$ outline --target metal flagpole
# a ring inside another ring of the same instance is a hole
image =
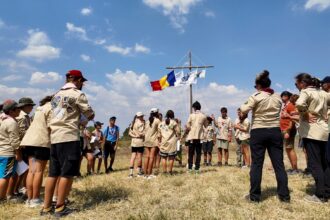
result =
[[[197,69],[201,68],[200,69],[212,68],[215,66],[206,65],[208,66],[193,66],[192,63],[192,54],[190,50],[188,55],[189,61],[188,59],[189,63],[189,66],[184,66],[170,67],[166,67],[166,69],[173,69],[171,70],[180,69],[189,69],[190,73],[192,70],[193,69]],[[192,84],[188,85],[190,86],[190,113],[192,113],[192,105],[193,97]]]

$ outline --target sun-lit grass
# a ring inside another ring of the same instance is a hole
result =
[[[289,187],[291,191],[292,200],[291,204],[284,204],[279,202],[276,196],[276,181],[268,157],[265,162],[262,188],[263,202],[259,204],[252,204],[242,199],[249,189],[249,170],[243,170],[234,166],[236,157],[233,146],[230,155],[230,162],[233,166],[225,167],[202,167],[202,172],[199,176],[187,174],[185,168],[175,167],[176,175],[172,176],[159,175],[156,179],[150,180],[139,178],[128,179],[129,150],[122,143],[115,165],[116,173],[91,176],[75,180],[70,198],[74,202],[73,206],[80,211],[71,215],[66,219],[330,219],[330,204],[319,205],[307,203],[303,199],[307,192],[313,192],[313,180],[304,178],[300,175],[289,177]],[[0,210],[0,219],[43,219],[38,216],[39,209],[26,209],[23,204],[15,205],[1,205]],[[298,148],[300,168],[305,169],[305,160],[302,152]],[[215,153],[213,162],[217,162]],[[289,169],[288,161],[286,157],[286,164]],[[85,173],[85,163],[82,168]]]

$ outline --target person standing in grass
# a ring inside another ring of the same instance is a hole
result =
[[[282,92],[281,97],[283,104],[281,113],[280,126],[283,135],[284,141],[284,148],[286,149],[287,155],[290,161],[292,169],[289,169],[288,172],[289,175],[294,175],[299,173],[297,163],[297,156],[294,147],[296,134],[297,132],[296,127],[294,122],[291,118],[291,113],[295,110],[295,106],[290,102],[290,99],[292,95],[293,94],[287,91],[283,91],[285,92]]]
[[[330,169],[330,108],[328,111],[328,122],[329,136],[327,144],[326,152],[328,164],[328,169]],[[322,86],[322,88],[325,92],[330,93],[330,76],[326,76],[321,82]]]
[[[319,81],[306,73],[301,73],[296,76],[296,85],[300,92],[299,98],[296,102],[296,106],[300,114],[299,132],[303,140],[303,143],[306,149],[309,167],[311,168],[312,174],[315,181],[315,192],[313,196],[306,196],[304,200],[315,203],[322,203],[327,202],[330,197],[330,170],[328,166],[326,155],[326,148],[329,135],[328,122],[327,124],[328,116],[328,111],[330,104],[330,94],[320,89]]]
[[[130,137],[132,138],[131,143],[131,147],[132,153],[130,163],[130,169],[129,178],[133,178],[134,166],[135,160],[137,159],[138,172],[138,176],[143,176],[142,163],[142,158],[144,151],[144,145],[145,129],[145,125],[144,114],[141,112],[137,112],[130,126],[129,133]]]
[[[109,119],[109,125],[104,129],[103,134],[103,135],[105,139],[103,150],[104,164],[106,174],[107,173],[114,171],[113,169],[113,165],[115,160],[116,153],[119,143],[119,137],[120,137],[119,133],[120,129],[119,128],[116,124],[116,118],[117,117],[113,116]],[[110,154],[110,164],[108,168],[108,158]]]
[[[248,114],[244,113],[241,112],[239,108],[240,115],[238,119],[239,120],[236,120],[234,127],[236,131],[235,134],[241,148],[241,151],[243,156],[243,160],[244,166],[243,164],[242,168],[249,168],[251,164],[250,159],[249,138],[250,140],[250,122],[248,118]]]
[[[250,173],[250,193],[245,198],[250,201],[255,202],[260,202],[261,198],[261,188],[262,172],[266,150],[267,150],[273,166],[274,167],[277,183],[277,191],[280,202],[290,202],[290,195],[288,187],[288,179],[283,160],[283,140],[280,128],[280,115],[282,103],[280,96],[274,93],[274,90],[270,88],[271,84],[271,81],[269,77],[269,72],[266,70],[256,77],[255,84],[257,92],[250,96],[247,102],[240,107],[241,111],[246,114],[250,111],[252,111],[252,125],[250,141],[250,145],[252,157],[252,163]]]
[[[192,173],[192,171],[194,160],[194,156],[195,158],[195,173],[198,174],[200,173],[200,165],[202,149],[202,143],[204,130],[207,126],[207,117],[201,111],[201,107],[200,103],[197,101],[192,104],[193,113],[189,115],[188,121],[186,127],[186,131],[188,132],[187,139],[188,143],[189,141],[188,156],[188,173]]]
[[[231,120],[228,116],[228,111],[226,107],[224,107],[220,109],[221,115],[217,120],[214,120],[215,126],[218,128],[217,137],[218,157],[218,166],[222,166],[222,158],[224,154],[225,160],[225,166],[230,165],[228,164],[229,154],[229,145],[232,140],[232,124]],[[213,118],[214,119],[214,115]]]
[[[236,129],[236,125],[240,123],[241,111],[238,107],[237,112],[237,117],[235,121],[234,127],[236,144],[237,144],[236,149],[236,157],[237,167],[241,167],[245,165],[242,152],[241,142],[238,137],[240,130],[238,129]]]
[[[177,142],[180,138],[181,128],[181,124],[179,120],[175,120],[174,112],[172,110],[168,110],[165,117],[165,121],[161,122],[158,127],[159,138],[160,146],[160,155],[162,159],[163,171],[164,175],[168,173],[172,175],[173,166],[174,162],[177,152]],[[166,164],[168,160],[169,164]]]
[[[215,136],[215,130],[213,125],[212,124],[213,120],[211,117],[207,117],[207,126],[204,130],[204,141],[203,145],[204,161],[204,165],[208,166],[212,166],[212,153],[214,144]]]
[[[31,124],[24,137],[20,145],[25,147],[29,162],[29,169],[27,177],[27,197],[26,206],[32,208],[38,207],[42,205],[42,202],[40,198],[40,191],[43,179],[43,176],[46,165],[50,157],[50,132],[49,123],[51,119],[51,100],[54,96],[47,96],[40,101],[40,106],[36,110],[34,115],[34,119]]]
[[[92,133],[87,129],[89,128],[85,127],[83,132],[84,138],[84,156],[86,157],[87,161],[87,175],[92,175],[95,173],[94,168],[95,159],[93,153],[94,153],[94,149],[91,143],[92,135]]]
[[[94,159],[93,170],[95,170],[95,164],[96,160],[98,160],[97,169],[97,174],[101,173],[100,172],[101,167],[102,163],[102,157],[103,157],[102,153],[102,149],[101,145],[102,145],[104,141],[103,132],[101,131],[103,123],[96,121],[94,125],[95,130],[92,133],[92,134],[95,138],[95,140],[93,144],[94,148],[94,153],[93,151]]]
[[[144,144],[146,153],[145,154],[145,163],[144,161],[145,177],[147,178],[151,178],[155,177],[152,173],[153,166],[155,157],[156,157],[156,150],[159,146],[159,139],[158,141],[159,134],[158,127],[161,122],[159,119],[159,115],[157,107],[150,110],[150,116],[148,121],[146,122],[145,129],[145,140]]]
[[[70,70],[66,75],[66,83],[54,96],[51,102],[52,108],[52,117],[50,122],[51,134],[51,142],[50,157],[49,174],[46,180],[44,206],[40,213],[41,216],[54,213],[55,217],[61,217],[70,214],[73,210],[65,205],[65,200],[71,189],[73,178],[79,174],[81,150],[80,149],[79,124],[81,115],[82,113],[89,121],[95,117],[94,112],[88,102],[85,94],[81,91],[85,81],[87,81],[79,70]],[[58,188],[57,201],[54,212],[52,206],[52,199],[55,187],[58,180]]]
[[[13,100],[5,100],[2,106],[3,113],[1,114],[0,129],[0,204],[6,201],[6,196],[7,192],[12,192],[14,186],[9,184],[9,179],[13,176],[16,171],[17,160],[18,161],[22,160],[21,153],[19,148],[20,144],[20,140],[19,129],[18,124],[15,118],[19,116],[20,112],[19,104],[18,104]],[[12,196],[11,194],[7,196]]]

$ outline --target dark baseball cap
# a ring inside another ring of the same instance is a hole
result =
[[[117,117],[113,116],[108,120],[116,120],[116,118]]]
[[[326,76],[321,82],[322,83],[330,83],[330,76]]]
[[[34,106],[36,105],[31,98],[27,97],[22,97],[24,98],[19,99],[18,105],[19,103],[20,107],[27,106],[32,105],[30,106]]]
[[[69,76],[77,78],[82,78],[83,82],[86,81],[87,81],[87,79],[83,77],[83,75],[81,71],[79,70],[69,70],[66,75],[67,77]]]
[[[95,126],[102,126],[104,124],[98,121],[96,121],[94,125]]]

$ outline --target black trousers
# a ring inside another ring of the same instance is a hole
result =
[[[270,158],[275,172],[277,183],[277,192],[280,199],[286,200],[290,199],[289,191],[288,186],[288,179],[287,174],[285,170],[283,159],[283,139],[280,128],[261,128],[259,129],[254,129],[251,131],[250,146],[252,158],[252,163],[250,173],[250,199],[254,201],[260,201],[261,193],[261,188],[262,172],[264,161],[266,149],[267,149]]]
[[[200,169],[200,165],[202,150],[202,144],[200,140],[193,140],[192,143],[189,144],[188,164],[188,168],[191,169],[192,169],[195,152],[196,152],[195,165],[195,170],[199,170]]]
[[[327,142],[325,141],[319,141],[306,138],[303,139],[307,154],[309,166],[311,169],[313,177],[315,181],[316,188],[315,195],[320,198],[324,198],[326,199],[330,198],[330,169],[327,162],[326,157],[326,152]]]

